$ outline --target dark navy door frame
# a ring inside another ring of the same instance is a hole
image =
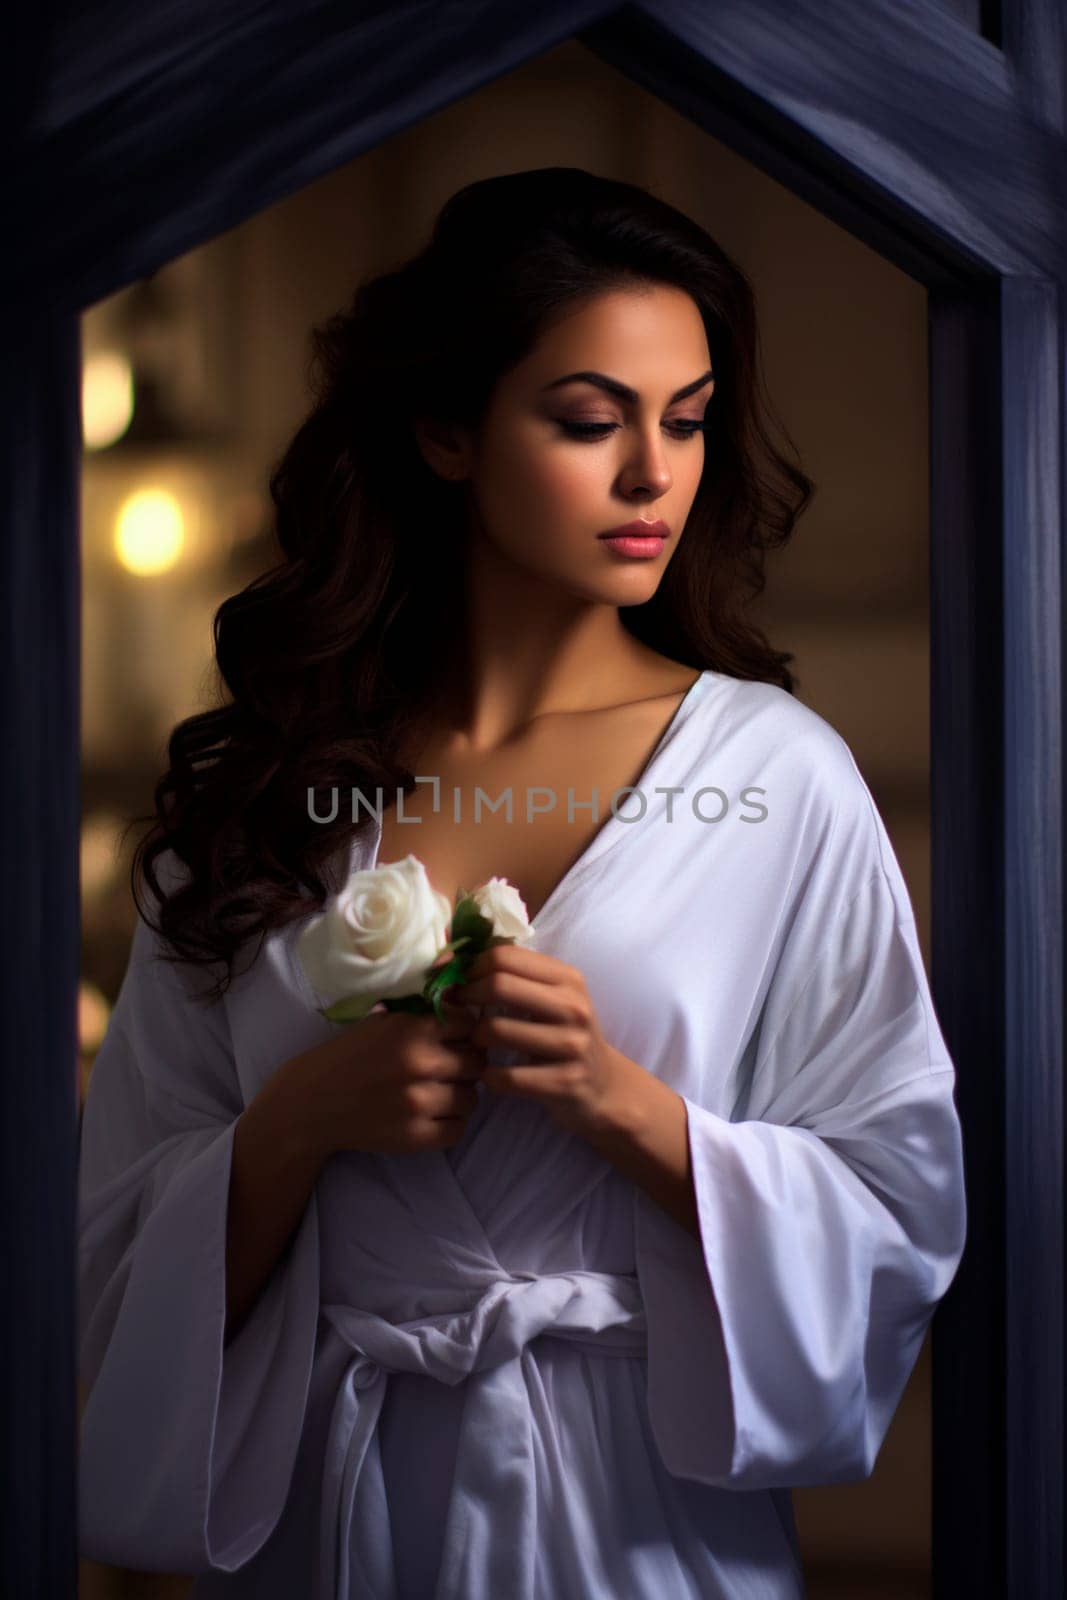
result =
[[[663,0],[618,8],[601,0],[351,5],[329,0],[190,1],[169,13],[113,1],[69,7],[57,2],[27,17],[1,61],[8,243],[0,258],[0,551],[2,768],[0,830],[5,938],[0,984],[4,1106],[0,1157],[4,1526],[0,1590],[24,1596],[76,1594],[75,1184],[80,694],[80,311],[571,35],[926,284],[930,311],[931,665],[934,997],[956,1067],[968,1173],[969,1239],[962,1266],[934,1321],[934,1593],[1039,1600],[1064,1593],[1063,1021],[1064,1011],[1062,660],[1067,192],[1063,0]]]
[[[859,4],[849,0],[722,0],[628,10],[582,34],[599,55],[728,144],[927,286],[929,304],[932,929],[932,988],[958,1074],[957,1101],[964,1127],[969,1223],[966,1256],[933,1322],[933,1594],[1026,1600],[1064,1595],[1064,988],[1062,636],[1065,448],[1063,283],[1067,261],[1067,143],[1063,140],[1067,13],[1060,0],[1005,5],[1002,49],[935,4]]]

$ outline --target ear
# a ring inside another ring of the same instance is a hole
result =
[[[416,441],[426,463],[437,475],[449,481],[460,481],[467,476],[469,465],[469,431],[457,424],[441,422],[431,418],[418,418],[414,423]]]

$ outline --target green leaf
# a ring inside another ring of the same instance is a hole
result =
[[[433,972],[421,991],[429,999],[453,984],[465,982],[468,963],[461,957],[457,957]]]
[[[434,988],[430,998],[433,1010],[438,1020],[442,1023],[448,1023],[451,1019],[444,1011],[443,995],[447,985],[442,985]],[[460,978],[460,983],[467,981]]]
[[[373,997],[354,997],[346,998],[334,1003],[329,1008],[320,1008],[320,1014],[327,1020],[339,1023],[361,1021],[377,1002]]]

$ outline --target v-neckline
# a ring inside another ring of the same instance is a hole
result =
[[[611,810],[582,852],[555,885],[530,923],[530,929],[536,932],[548,914],[556,908],[564,893],[572,888],[575,880],[608,850],[624,831],[647,820],[648,810],[638,819],[622,820]],[[715,674],[706,668],[693,682],[678,703],[630,792],[643,789],[654,768],[703,695]],[[377,866],[383,830],[381,815],[372,810],[370,814],[374,830],[369,857],[361,870],[371,870]],[[352,876],[354,859],[362,841],[353,838],[347,857],[348,877]]]

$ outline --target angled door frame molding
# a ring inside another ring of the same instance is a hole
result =
[[[666,0],[616,7],[601,0],[546,0],[536,11],[493,0],[441,6],[432,29],[409,28],[401,52],[387,36],[386,8],[246,6],[233,24],[199,2],[198,19],[160,16],[147,73],[120,36],[101,35],[95,57],[78,47],[93,12],[45,8],[9,59],[7,219],[20,248],[0,260],[0,382],[6,427],[0,437],[0,594],[11,596],[0,638],[4,768],[0,808],[5,906],[21,923],[1,968],[4,1116],[11,1129],[0,1164],[5,1289],[5,1593],[76,1594],[75,1226],[80,734],[80,311],[570,36],[684,114],[926,285],[930,308],[933,993],[956,1066],[968,1172],[969,1240],[961,1268],[934,1321],[934,1594],[1023,1600],[1064,1592],[1063,1021],[1063,595],[1067,213],[1064,19],[1060,0],[1002,0],[1002,50],[936,0]],[[176,148],[211,157],[212,184],[192,182],[169,155]],[[373,74],[369,112],[352,86]],[[271,162],[258,158],[265,137],[276,140]],[[438,65],[462,56],[452,79]]]

